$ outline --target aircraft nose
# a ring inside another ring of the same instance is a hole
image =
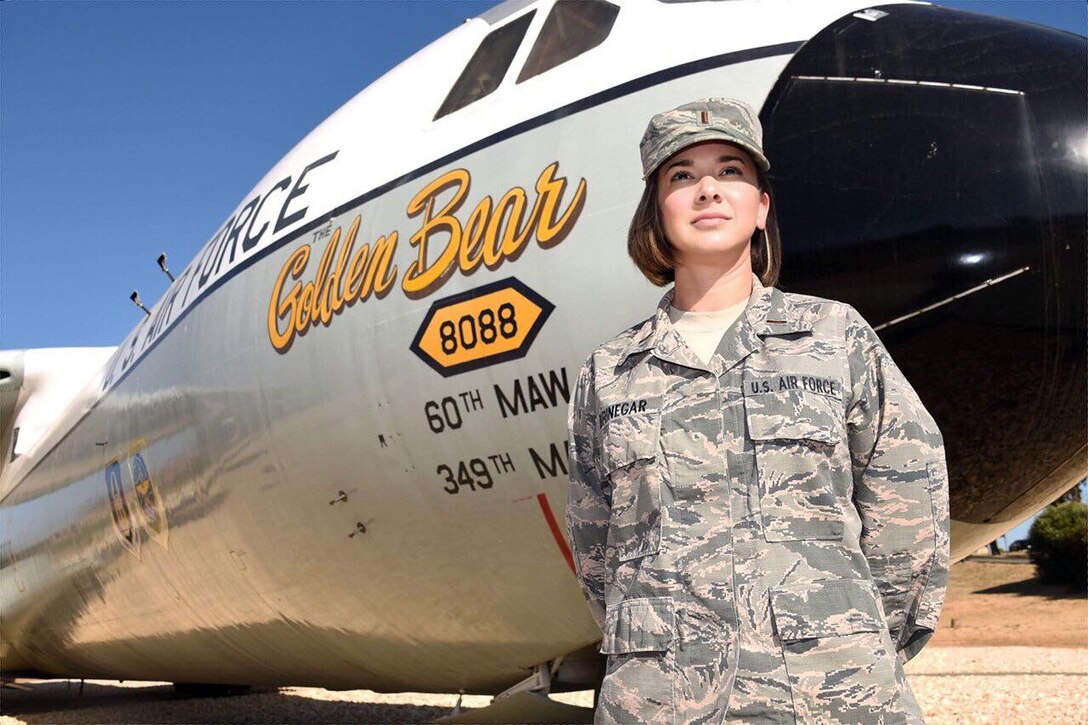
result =
[[[1051,475],[1083,454],[1088,376],[1085,293],[1088,210],[1088,74],[1083,60],[1088,40],[1081,36],[1027,23],[925,5],[893,5],[842,17],[805,44],[787,66],[761,112],[783,244],[782,288],[849,301],[872,323],[944,432],[952,479],[952,514],[956,520],[988,525],[1011,519],[1072,485]],[[1084,474],[1082,461],[1065,478]]]

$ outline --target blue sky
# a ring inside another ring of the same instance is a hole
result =
[[[263,174],[324,118],[387,70],[460,23],[498,3],[491,0],[444,0],[393,2],[264,3],[0,2],[0,348],[116,345],[142,314],[127,300],[134,287],[150,307],[168,284],[154,261],[163,250],[179,272]],[[1082,0],[949,0],[938,5],[1016,18],[1088,34],[1088,5]]]
[[[373,80],[456,25],[496,4],[485,0],[435,0],[418,2],[143,3],[0,2],[0,348],[116,345],[142,314],[127,299],[135,287],[149,306],[168,284],[154,261],[163,250],[179,272],[262,175],[316,125]],[[1012,16],[1083,33],[1088,32],[1088,5],[1082,0],[971,1],[940,2],[960,9]]]

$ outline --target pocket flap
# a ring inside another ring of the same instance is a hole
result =
[[[601,654],[623,654],[637,652],[663,652],[668,650],[673,640],[675,628],[675,612],[673,599],[669,597],[653,597],[625,600],[607,612],[605,622]]]
[[[838,636],[867,631],[880,631],[886,628],[879,611],[875,591],[868,579],[843,579],[839,580],[821,580],[771,588],[770,595],[772,614],[777,632],[783,641],[830,636]]]
[[[607,476],[614,471],[641,459],[650,459],[655,457],[660,427],[660,412],[631,414],[614,418],[608,421],[601,434],[600,447],[600,454],[602,473]]]
[[[811,401],[805,399],[797,400],[792,396],[777,397],[770,395],[746,396],[744,405],[751,440],[802,439],[810,439],[834,445],[838,439],[838,422],[825,401],[814,396]]]

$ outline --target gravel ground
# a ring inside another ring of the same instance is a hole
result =
[[[933,725],[959,723],[1088,723],[1088,649],[1045,648],[1012,646],[977,647],[927,647],[905,667],[912,688],[925,714],[927,722]]]
[[[91,723],[210,723],[422,723],[449,714],[457,696],[413,693],[381,694],[365,690],[335,692],[312,688],[285,688],[252,692],[244,696],[210,699],[180,699],[163,683],[137,683],[98,680],[88,681],[81,697],[78,683],[21,681],[34,687],[34,692],[3,691],[0,725]],[[910,682],[930,724],[1003,723],[1088,723],[1088,649],[1009,647],[928,647],[906,666]],[[592,692],[556,694],[555,699],[582,706],[592,705]],[[489,696],[464,696],[463,708],[482,707],[490,702]]]

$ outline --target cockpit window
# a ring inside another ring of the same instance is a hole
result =
[[[493,92],[500,84],[511,63],[536,11],[533,10],[488,34],[477,49],[436,114],[434,120],[466,106]]]
[[[601,44],[609,34],[619,11],[619,7],[604,0],[559,0],[553,6],[543,25],[537,40],[517,80],[518,83],[545,72]]]

